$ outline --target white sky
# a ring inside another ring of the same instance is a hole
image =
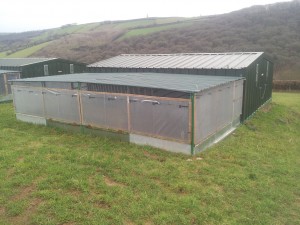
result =
[[[224,13],[255,5],[262,5],[277,2],[290,1],[288,0],[199,0],[112,0],[0,0],[0,32],[16,32],[32,30],[37,30],[62,26],[66,24],[75,23],[81,24],[83,23],[98,22],[108,20],[121,20],[143,18],[147,16],[152,17],[166,17],[173,16],[188,17],[210,15]]]

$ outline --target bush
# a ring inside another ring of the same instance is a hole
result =
[[[285,91],[298,90],[299,92],[300,88],[300,81],[298,80],[274,80],[273,83],[273,89],[276,90],[281,90]]]

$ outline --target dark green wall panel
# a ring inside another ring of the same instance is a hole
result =
[[[267,59],[264,54],[255,61],[250,65],[246,68],[238,69],[197,69],[161,68],[100,68],[102,67],[87,68],[87,72],[148,72],[171,73],[176,73],[180,74],[184,73],[189,74],[203,75],[220,76],[226,76],[245,77],[246,79],[244,86],[243,114],[241,119],[243,121],[251,115],[262,105],[269,100],[272,96],[273,65],[273,63]],[[259,63],[258,74],[256,74],[256,65]],[[267,65],[269,61],[269,67]],[[257,76],[257,83],[256,80],[256,76]]]

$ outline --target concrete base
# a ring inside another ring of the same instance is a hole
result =
[[[191,154],[191,145],[182,143],[179,143],[171,141],[161,139],[145,136],[134,134],[129,134],[130,142],[133,143],[141,145],[147,145],[159,148],[173,152],[179,153],[190,154]]]
[[[120,132],[108,130],[101,129],[90,127],[83,126],[75,124],[71,124],[63,123],[56,121],[51,120],[47,120],[47,125],[51,127],[55,127],[72,132],[76,133],[80,133],[93,135],[98,136],[105,137],[109,138],[113,140],[117,140],[122,141],[129,142],[129,134],[125,132]]]
[[[22,114],[16,113],[16,118],[21,121],[35,124],[46,125],[47,123],[45,118],[36,116]]]
[[[115,140],[129,142],[141,145],[147,145],[166,150],[171,152],[178,153],[191,154],[191,144],[180,143],[172,141],[136,134],[115,131],[83,126],[76,124],[68,124],[56,121],[46,119],[41,117],[22,114],[17,113],[16,115],[17,119],[22,121],[36,124],[45,125],[52,127],[57,127],[71,132],[89,134],[105,137]],[[195,146],[194,151],[196,153],[200,152],[223,139],[236,129],[236,128],[240,123],[238,118],[231,123],[225,127],[202,142]]]

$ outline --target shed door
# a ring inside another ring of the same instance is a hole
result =
[[[138,97],[130,97],[130,105],[131,127],[131,131],[133,132],[145,134],[151,136],[166,137],[164,138],[174,139],[182,141],[189,141],[189,101],[176,101],[164,100],[157,98],[150,99],[146,98]]]
[[[81,95],[82,104],[83,122],[84,125],[89,125],[97,127],[113,129],[124,130],[128,130],[127,102],[127,98],[126,96],[96,93],[88,93],[83,92]]]

